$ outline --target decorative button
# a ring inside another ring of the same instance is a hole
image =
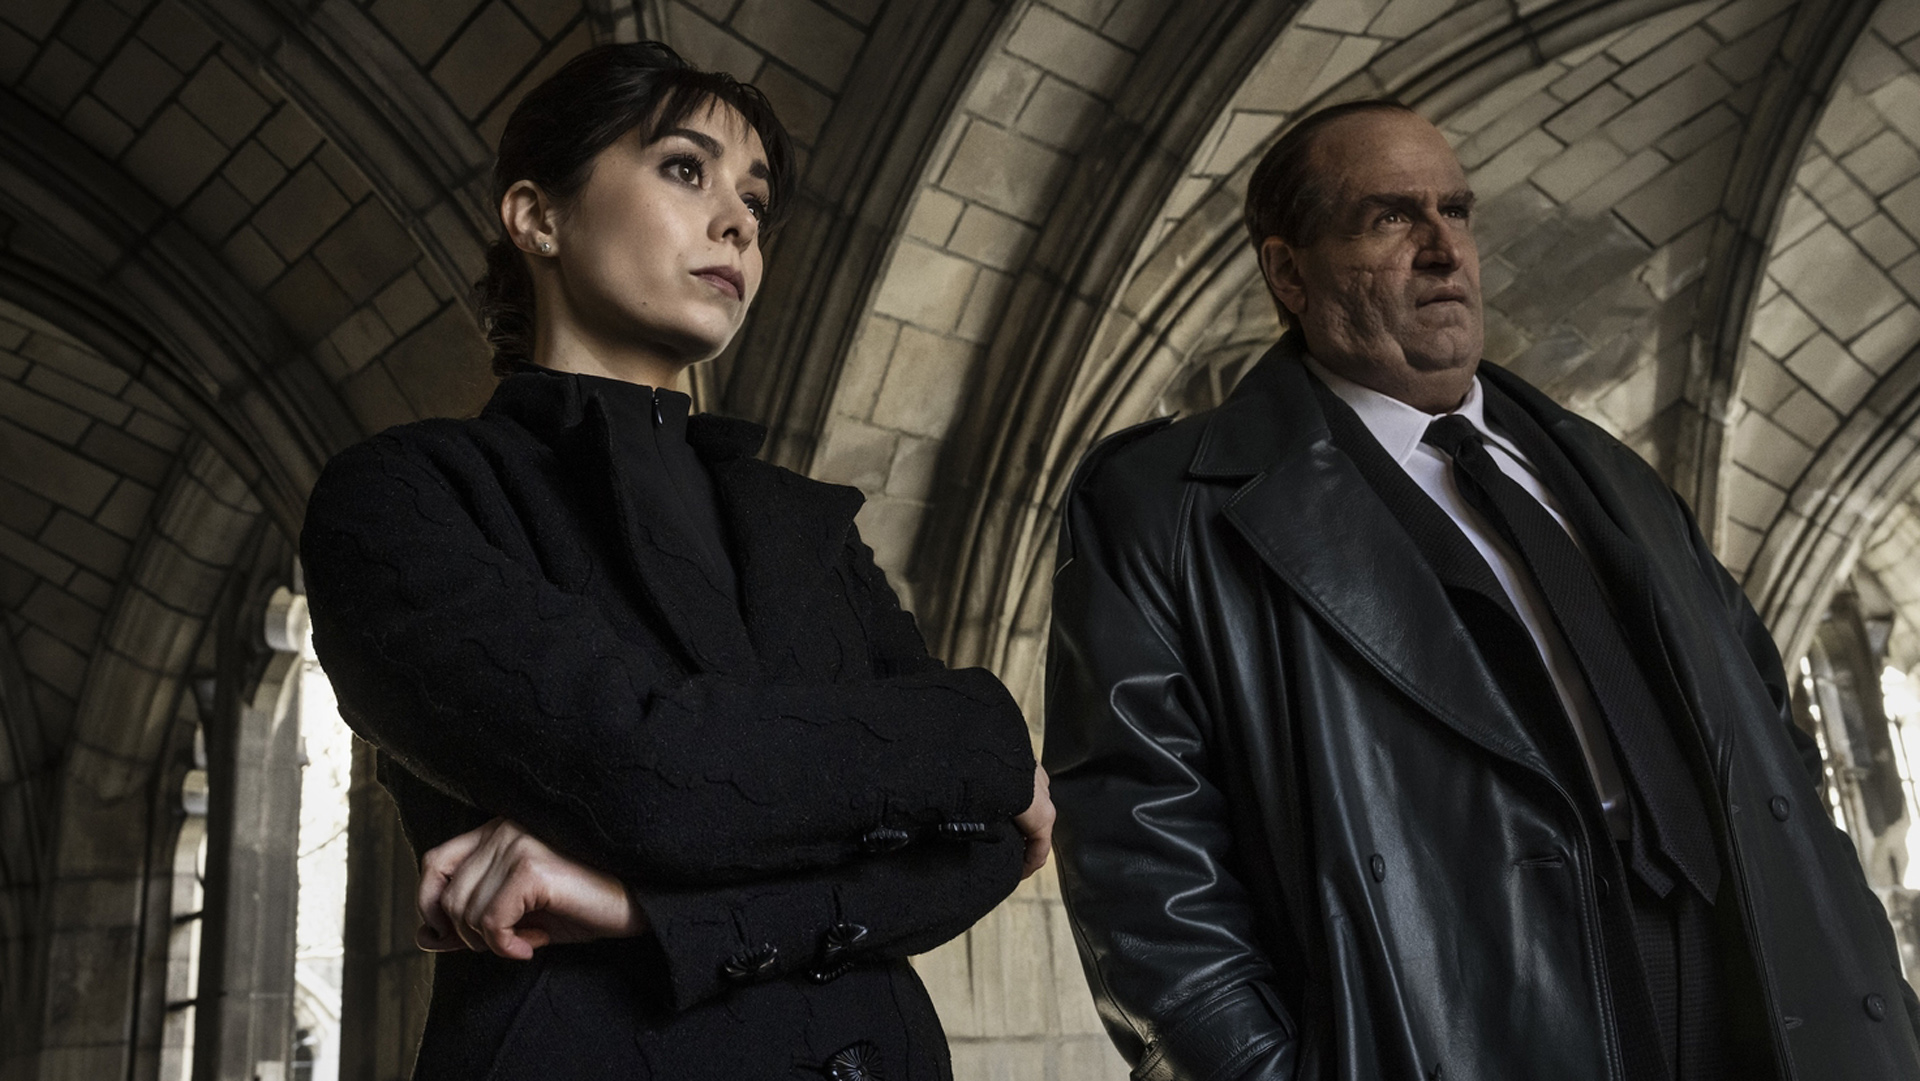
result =
[[[779,953],[778,948],[770,944],[764,944],[740,952],[727,960],[722,967],[722,973],[728,980],[738,983],[751,982],[771,976],[778,963]]]
[[[825,984],[833,981],[844,975],[854,967],[854,963],[851,959],[834,964],[823,964],[815,967],[806,974],[811,982],[818,984]]]
[[[825,935],[824,952],[830,959],[858,947],[870,934],[869,927],[856,923],[845,921],[836,923]]]
[[[909,843],[911,837],[905,830],[881,827],[869,831],[861,838],[861,842],[868,852],[881,853],[895,851]]]
[[[950,821],[939,824],[936,828],[936,833],[944,840],[975,840],[983,838],[987,832],[987,826],[984,822],[964,821]]]
[[[1386,873],[1386,863],[1383,857],[1377,853],[1370,857],[1369,866],[1373,878],[1377,883],[1383,881]]]
[[[1786,797],[1777,795],[1769,801],[1769,807],[1772,814],[1776,819],[1783,822],[1788,819],[1791,808],[1791,803]]]
[[[1884,1020],[1887,1012],[1885,998],[1877,992],[1866,995],[1863,1001],[1863,1007],[1868,1017],[1876,1023]]]
[[[860,1041],[834,1054],[825,1065],[825,1072],[831,1081],[884,1081],[881,1065],[881,1052],[877,1045],[869,1041]]]

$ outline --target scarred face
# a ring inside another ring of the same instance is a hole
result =
[[[1261,246],[1262,265],[1273,293],[1299,319],[1310,350],[1319,361],[1342,376],[1430,411],[1451,410],[1465,393],[1484,346],[1478,256],[1471,230],[1473,196],[1459,162],[1439,130],[1414,114],[1380,111],[1342,117],[1317,135],[1310,158],[1329,195],[1328,213],[1317,236],[1297,248],[1271,236]]]

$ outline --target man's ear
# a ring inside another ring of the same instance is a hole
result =
[[[1296,250],[1279,236],[1269,236],[1262,241],[1259,250],[1260,267],[1269,290],[1278,301],[1297,318],[1304,317],[1307,304],[1307,298]]]
[[[553,255],[557,246],[555,231],[557,221],[556,209],[546,193],[532,181],[522,180],[513,184],[502,197],[500,215],[507,234],[519,249],[531,255]]]

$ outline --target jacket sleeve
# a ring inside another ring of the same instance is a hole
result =
[[[1031,801],[1032,752],[1017,706],[990,673],[903,661],[886,677],[827,683],[775,683],[710,674],[684,678],[659,672],[645,650],[621,637],[589,598],[564,591],[490,542],[440,469],[391,439],[377,439],[335,457],[313,491],[301,547],[316,644],[351,725],[414,774],[472,806],[513,819],[557,849],[627,880],[665,887],[714,884],[843,863],[863,855],[862,837],[880,827],[912,834],[948,821],[999,823]],[[872,603],[891,607],[893,593],[868,591]],[[896,611],[872,613],[872,620],[906,619]]]
[[[1054,610],[1048,658],[1045,760],[1058,813],[1055,832],[1062,888],[1084,967],[1109,1035],[1141,1081],[1215,1081],[1293,1078],[1298,1054],[1295,1022],[1275,991],[1271,964],[1256,944],[1250,893],[1231,870],[1226,798],[1210,777],[1206,713],[1187,670],[1162,554],[1173,550],[1171,539],[1150,537],[1159,527],[1128,524],[1139,495],[1105,496],[1128,486],[1118,479],[1104,485],[1092,458],[1068,496],[1054,587]]]
[[[961,934],[1011,893],[1020,880],[1024,846],[1012,824],[1004,821],[993,824],[985,837],[970,841],[930,841],[840,867],[730,886],[674,890],[640,884],[630,889],[664,955],[673,1008],[684,1009],[742,983],[800,974],[815,980],[835,979],[837,966],[924,953]]]

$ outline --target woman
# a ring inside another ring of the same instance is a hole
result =
[[[526,97],[504,130],[495,182],[504,230],[480,287],[502,383],[479,418],[397,427],[334,458],[313,491],[301,547],[317,647],[351,726],[372,744],[422,866],[420,942],[440,957],[416,1078],[947,1078],[945,1042],[925,991],[902,959],[961,933],[1043,861],[1051,812],[1017,707],[991,675],[934,662],[852,525],[861,497],[755,460],[760,428],[689,412],[690,399],[670,389],[687,365],[717,355],[735,335],[761,283],[760,240],[786,210],[794,169],[786,135],[759,93],[649,43],[590,49]]]

